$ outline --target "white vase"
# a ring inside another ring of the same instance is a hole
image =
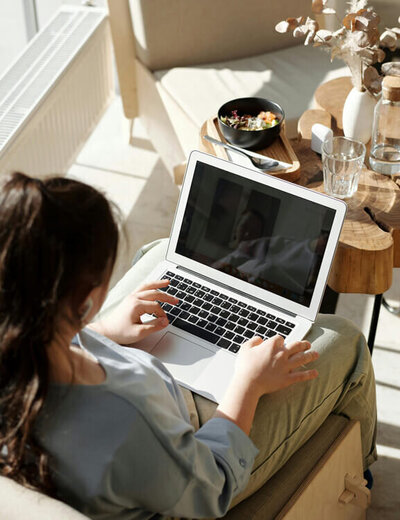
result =
[[[343,116],[342,120],[343,124],[343,131],[345,136],[351,138],[358,140],[366,144],[370,140],[372,133],[372,129],[374,110],[377,100],[368,90],[362,91],[352,88],[346,99],[343,109]]]

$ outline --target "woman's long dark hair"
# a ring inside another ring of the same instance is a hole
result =
[[[115,260],[118,241],[118,229],[109,203],[97,190],[80,182],[55,176],[41,181],[16,172],[3,183],[0,190],[0,470],[2,475],[9,477],[28,487],[52,494],[47,455],[34,435],[34,422],[43,405],[49,385],[49,364],[45,348],[53,340],[61,308],[75,309],[73,319],[79,324],[78,308],[91,289],[102,283]]]

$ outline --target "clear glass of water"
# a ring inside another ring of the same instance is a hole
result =
[[[330,137],[323,143],[322,150],[322,160],[323,168],[324,188],[325,192],[329,195],[342,199],[350,198],[357,191],[359,178],[364,162],[366,150],[365,145],[358,141],[344,137]]]

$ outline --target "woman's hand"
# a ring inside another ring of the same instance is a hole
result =
[[[277,335],[265,341],[256,336],[242,345],[237,358],[234,378],[249,386],[260,397],[265,394],[274,392],[298,382],[316,378],[319,373],[315,370],[297,370],[318,358],[318,352],[309,350],[312,346],[306,341],[297,341],[284,346],[284,340],[281,336]]]
[[[128,346],[144,338],[150,334],[158,331],[166,327],[169,323],[166,315],[159,302],[166,302],[172,305],[178,304],[179,300],[163,291],[157,290],[168,286],[170,280],[161,280],[149,283],[143,285],[126,297],[116,309],[109,315],[89,325],[89,327],[114,341],[119,344]],[[143,324],[140,318],[143,314],[154,314],[157,318]]]
[[[316,370],[297,370],[318,358],[318,353],[310,350],[311,344],[306,341],[298,341],[285,346],[283,338],[278,335],[265,341],[258,337],[253,338],[242,345],[237,357],[234,375],[226,392],[215,413],[214,417],[222,417],[232,421],[249,435],[259,398],[265,394],[274,392],[295,383],[316,378],[318,374]]]

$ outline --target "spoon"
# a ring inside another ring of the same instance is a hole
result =
[[[207,135],[204,135],[204,139],[212,143],[212,144],[221,146],[229,150],[232,150],[241,154],[249,158],[253,165],[259,169],[263,171],[268,171],[275,168],[279,166],[278,170],[279,169],[284,169],[290,167],[291,165],[260,155],[250,151],[245,150],[236,146],[221,142]]]

